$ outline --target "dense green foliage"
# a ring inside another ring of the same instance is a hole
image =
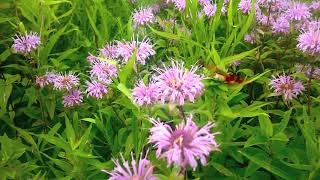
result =
[[[182,14],[170,6],[163,9],[157,16],[157,23],[133,29],[132,14],[135,9],[157,2],[145,0],[132,4],[124,0],[1,0],[0,7],[0,179],[106,179],[108,175],[100,170],[104,169],[111,171],[115,165],[111,159],[120,157],[120,152],[128,160],[132,151],[137,159],[140,153],[149,148],[148,157],[155,167],[154,173],[161,179],[178,179],[179,167],[167,167],[166,160],[156,158],[154,148],[148,143],[149,129],[152,125],[147,119],[154,117],[176,124],[182,120],[178,106],[157,104],[151,107],[140,107],[131,101],[131,90],[139,79],[147,80],[152,74],[152,68],[168,62],[172,59],[182,60],[188,68],[196,64],[201,66],[198,72],[208,77],[204,80],[205,92],[193,103],[187,103],[184,107],[187,114],[192,113],[197,124],[203,125],[209,122],[216,122],[212,132],[220,132],[216,137],[221,149],[210,154],[207,165],[198,167],[195,171],[188,169],[186,179],[320,179],[320,173],[320,113],[319,80],[313,80],[308,89],[300,96],[290,101],[286,101],[280,96],[275,96],[269,86],[272,75],[293,72],[293,66],[298,62],[303,64],[313,58],[304,55],[296,49],[295,34],[290,37],[272,36],[262,29],[258,31],[265,35],[254,45],[249,45],[243,42],[244,35],[255,26],[254,13],[243,15],[238,9],[239,0],[230,0],[227,15],[223,16],[219,12],[224,1],[217,1],[217,12],[212,19],[198,17],[199,6],[196,0],[188,1],[186,10]],[[101,100],[85,97],[84,103],[74,107],[63,107],[61,97],[63,93],[46,87],[41,89],[35,85],[35,76],[44,74],[48,69],[60,72],[71,71],[78,73],[82,84],[88,79],[89,64],[86,59],[88,53],[97,54],[97,49],[102,48],[107,42],[148,36],[155,45],[156,55],[147,61],[147,65],[139,65],[136,69],[133,64],[134,58],[124,65],[118,76],[110,86],[108,94]],[[11,47],[15,33],[36,32],[41,36],[41,44],[38,50],[28,56],[14,53]],[[217,73],[223,76],[229,73],[233,73],[244,81],[239,83],[227,83],[215,79]],[[303,73],[295,73],[294,76],[307,84],[309,80]],[[162,21],[174,17],[178,20],[173,24]],[[230,66],[236,60],[241,60],[240,67]]]

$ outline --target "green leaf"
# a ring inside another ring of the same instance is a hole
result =
[[[132,99],[132,95],[130,91],[124,84],[120,83],[117,85],[117,87],[118,89],[131,100]]]
[[[230,177],[237,177],[234,173],[222,165],[218,163],[213,162],[211,163],[210,163],[214,168],[224,175]]]
[[[75,141],[75,133],[73,128],[66,114],[65,116],[65,121],[66,127],[65,131],[68,139],[71,145],[73,146]],[[73,149],[75,148],[73,147],[72,147]]]
[[[223,65],[228,65],[238,60],[240,60],[255,53],[258,48],[259,47],[257,47],[253,49],[245,52],[242,52],[242,53],[227,57],[223,58],[222,59],[221,61],[225,64]]]
[[[264,136],[260,135],[254,135],[250,137],[246,142],[244,146],[245,148],[248,147],[256,145],[265,144],[268,142],[268,138]]]
[[[257,164],[268,171],[284,179],[290,180],[293,179],[293,178],[289,176],[286,172],[281,169],[280,169],[277,167],[273,166],[270,162],[266,162],[265,159],[261,159],[256,156],[257,155],[251,155],[243,151],[239,151],[239,153],[240,153],[253,162]]]
[[[262,133],[268,137],[271,137],[273,134],[273,128],[272,123],[268,116],[261,115],[260,117],[259,115],[259,122]]]
[[[137,51],[135,51],[130,59],[127,63],[122,69],[120,73],[119,71],[119,78],[121,83],[123,84],[127,84],[127,80],[130,75],[132,74],[133,70],[135,64],[136,56]]]

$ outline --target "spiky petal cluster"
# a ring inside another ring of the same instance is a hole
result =
[[[180,11],[184,11],[184,10],[186,7],[186,0],[167,0],[167,3],[171,3],[170,2],[174,3],[176,8]]]
[[[54,89],[61,90],[70,90],[79,84],[79,78],[71,72],[68,73],[70,74],[62,74],[56,75],[53,83],[54,85]]]
[[[37,33],[33,32],[30,33],[25,35],[16,35],[14,39],[14,44],[13,42],[12,48],[17,52],[23,54],[27,54],[37,49],[40,44],[41,43],[40,38]]]
[[[318,1],[314,1],[310,4],[309,8],[314,11],[319,11],[320,9],[320,2]]]
[[[131,58],[135,51],[136,50],[137,50],[136,57],[136,61],[143,65],[145,64],[147,59],[156,54],[155,49],[154,51],[153,46],[151,43],[150,39],[146,38],[144,40],[140,42],[136,40],[134,40],[130,42],[119,42],[118,45],[117,54],[121,57],[123,58],[123,63],[127,63],[130,58]]]
[[[251,11],[251,0],[241,0],[238,6],[239,10],[243,12],[245,14],[249,14]]]
[[[154,85],[156,84],[150,83],[147,87],[143,81],[139,81],[139,82],[133,90],[132,94],[134,99],[133,99],[136,104],[140,106],[146,105],[150,105],[156,102],[157,100],[157,87]]]
[[[288,33],[290,30],[290,23],[287,19],[286,17],[282,16],[280,17],[275,21],[272,24],[272,26],[273,32],[278,33]]]
[[[291,5],[286,12],[286,17],[290,20],[296,20],[298,21],[308,19],[311,15],[309,7],[304,3],[302,3],[296,2]]]
[[[151,163],[147,158],[146,155],[143,158],[141,154],[139,161],[137,163],[132,154],[131,166],[130,167],[129,162],[124,159],[122,155],[121,156],[122,160],[122,164],[117,160],[113,159],[113,161],[116,167],[115,167],[113,171],[109,172],[104,170],[102,170],[110,175],[110,176],[109,180],[158,180],[158,178],[154,177],[153,174],[153,167]]]
[[[204,165],[206,164],[206,157],[214,150],[218,150],[218,145],[215,139],[215,134],[210,133],[210,129],[213,127],[213,123],[209,123],[204,126],[200,129],[192,120],[192,115],[187,120],[186,124],[182,123],[178,124],[174,129],[168,125],[163,123],[158,120],[152,119],[149,121],[154,125],[150,130],[151,134],[149,138],[149,142],[154,144],[157,149],[156,153],[157,157],[161,157],[166,158],[169,166],[173,164],[173,163],[182,167],[185,168],[189,165],[194,169],[197,167],[197,159],[200,159],[201,164]]]
[[[100,59],[97,57],[89,53],[89,54],[86,59],[87,59],[87,60],[90,64],[94,64],[95,63],[100,62]]]
[[[290,100],[298,96],[304,89],[304,87],[302,83],[291,78],[291,77],[284,74],[282,75],[274,76],[270,84],[273,89],[274,89],[275,93],[279,95],[283,95],[285,100]]]
[[[83,99],[83,98],[82,94],[80,90],[72,90],[70,91],[66,94],[63,96],[63,101],[64,107],[69,107],[74,106],[81,103]]]
[[[87,91],[88,96],[96,97],[98,99],[102,99],[103,95],[104,95],[108,92],[107,87],[103,84],[96,81],[92,81],[92,82],[87,81],[87,88],[86,93]]]
[[[146,9],[135,10],[135,12],[134,12],[132,17],[135,24],[139,26],[139,25],[143,25],[153,22],[155,19],[154,12],[153,14],[153,9],[151,8],[144,8]]]
[[[113,44],[105,44],[107,45],[103,48],[98,51],[100,51],[100,55],[103,55],[103,57],[109,59],[113,59],[117,58],[118,54],[117,56],[117,46]]]
[[[203,7],[203,11],[206,16],[211,17],[215,15],[217,7],[216,8],[216,4],[207,3],[209,4],[205,4]]]
[[[174,104],[183,105],[187,101],[194,102],[195,98],[201,94],[204,88],[204,84],[201,82],[203,78],[202,76],[196,74],[197,67],[192,68],[191,70],[187,70],[183,65],[177,62],[173,61],[171,67],[165,67],[162,69],[159,68],[155,70],[158,72],[158,76],[154,77],[156,87],[157,85],[158,96],[159,100],[163,103],[168,102]]]
[[[93,64],[90,71],[90,74],[92,78],[96,78],[100,81],[106,84],[110,84],[112,82],[111,78],[113,77],[117,77],[117,73],[116,66],[106,61],[101,61],[97,63],[95,63]]]
[[[304,32],[298,36],[297,41],[298,39],[298,42],[297,47],[302,51],[309,54],[313,55],[320,54],[320,29],[316,30],[311,30]]]

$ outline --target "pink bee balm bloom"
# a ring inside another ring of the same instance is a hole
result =
[[[82,94],[80,90],[73,90],[69,92],[67,93],[69,94],[65,94],[63,97],[63,101],[64,107],[69,107],[80,104],[82,102],[83,98]]]
[[[148,85],[150,86],[146,86],[143,81],[139,81],[139,82],[133,90],[132,94],[134,99],[133,99],[136,104],[140,106],[146,105],[150,105],[156,102],[157,100],[157,87],[152,83]]]
[[[173,2],[178,10],[180,11],[184,11],[184,10],[186,6],[186,1],[184,0],[167,0],[167,3]]]
[[[100,81],[101,81],[104,83],[109,84],[112,82],[111,78],[113,77],[117,77],[117,71],[116,66],[106,61],[100,61],[102,62],[94,63],[92,66],[90,71],[90,75],[92,78],[95,77]]]
[[[249,14],[251,11],[251,0],[241,0],[238,6],[239,10],[243,12],[245,14]]]
[[[100,62],[100,59],[97,57],[89,53],[89,57],[88,55],[87,58],[86,58],[89,63],[91,64],[95,63]]]
[[[37,33],[33,32],[29,33],[24,36],[20,35],[16,35],[14,39],[14,43],[12,46],[12,47],[16,52],[24,54],[27,54],[38,48],[38,47],[41,43],[40,38]]]
[[[45,76],[46,76],[49,83],[54,84],[54,83],[56,79],[59,75],[58,76],[55,72],[51,72],[50,71],[46,72]]]
[[[284,74],[282,75],[278,75],[277,77],[273,76],[273,79],[272,79],[270,84],[271,86],[274,90],[276,94],[284,96],[285,100],[290,100],[302,93],[302,92],[304,89],[304,87],[300,81],[296,81],[289,76],[288,76]]]
[[[153,45],[151,43],[150,39],[146,38],[141,42],[140,41],[139,46],[137,54],[137,60],[140,64],[144,65],[145,64],[147,59],[152,56],[156,54],[155,50],[153,49]]]
[[[127,63],[128,61],[132,56],[136,49],[137,49],[136,58],[137,62],[138,62],[143,65],[145,64],[147,59],[156,54],[151,43],[150,39],[146,38],[141,42],[134,40],[131,42],[119,42],[117,52],[118,50],[118,55],[123,58],[123,63]]]
[[[217,7],[216,8],[216,4],[212,4],[210,3],[205,5],[204,4],[203,10],[204,14],[209,17],[211,17],[215,15]]]
[[[318,1],[314,1],[310,4],[309,8],[314,11],[320,10],[320,2]]]
[[[48,77],[45,75],[43,76],[36,76],[36,85],[42,88],[43,87],[48,85],[51,83],[48,81]]]
[[[298,42],[297,47],[302,51],[309,54],[313,55],[320,54],[320,29],[316,30],[311,30],[304,32],[298,36],[297,41],[298,39]]]
[[[152,8],[144,8],[146,9],[136,10],[135,10],[134,14],[133,12],[133,17],[132,17],[135,24],[138,25],[144,25],[150,23],[152,23],[155,19],[155,18]]]
[[[290,24],[288,20],[283,16],[280,16],[277,20],[272,23],[272,26],[273,32],[278,33],[289,33],[290,29]]]
[[[182,105],[187,101],[193,102],[197,96],[201,95],[205,85],[201,82],[204,77],[196,74],[197,67],[195,67],[190,70],[185,69],[183,65],[173,61],[171,67],[164,67],[164,69],[159,69],[161,68],[156,69],[159,75],[154,77],[155,83],[157,87],[158,95],[159,100],[163,103],[168,102],[173,104],[177,104]]]
[[[88,96],[96,97],[98,99],[102,99],[103,95],[105,95],[108,91],[107,92],[107,87],[103,84],[100,83],[96,81],[92,81],[92,82],[87,81],[87,88],[86,93],[87,91]]]
[[[147,158],[146,154],[145,157],[140,156],[140,158],[138,162],[134,159],[133,155],[131,155],[132,160],[131,161],[131,166],[130,168],[129,162],[124,159],[122,155],[121,154],[122,162],[122,166],[118,160],[113,159],[113,161],[116,167],[115,167],[113,171],[109,172],[105,170],[101,170],[109,174],[110,176],[109,180],[158,180],[158,178],[154,177],[153,174],[153,168],[154,168],[151,163]]]
[[[71,90],[71,89],[79,84],[79,78],[71,72],[68,73],[70,74],[64,74],[57,75],[53,82],[54,84],[54,89],[61,90],[65,89],[66,90]]]
[[[99,50],[100,51],[100,55],[101,53],[105,58],[109,59],[113,59],[117,58],[118,54],[117,56],[117,46],[113,44],[107,44],[105,47]]]
[[[198,1],[200,5],[204,6],[208,4],[211,4],[211,1],[209,0],[200,0]]]
[[[302,3],[293,3],[288,9],[286,12],[286,15],[289,20],[296,20],[298,21],[307,19],[312,16],[311,15],[309,8],[306,4]]]
[[[200,128],[192,121],[192,116],[189,116],[185,125],[183,122],[179,124],[173,129],[168,125],[163,123],[158,120],[152,119],[150,121],[154,126],[150,130],[149,142],[154,144],[157,149],[156,153],[157,157],[161,157],[166,158],[169,166],[171,166],[173,163],[184,168],[185,168],[189,165],[195,170],[197,166],[197,159],[200,159],[201,164],[204,165],[206,164],[206,158],[210,153],[211,151],[218,150],[218,145],[215,139],[215,134],[210,133],[210,129],[214,126],[211,122]]]

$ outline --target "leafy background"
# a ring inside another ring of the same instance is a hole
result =
[[[101,169],[111,170],[113,166],[112,157],[119,157],[120,153],[129,159],[131,151],[138,155],[151,145],[147,145],[148,129],[152,125],[146,120],[151,117],[156,117],[173,122],[179,122],[180,115],[176,106],[164,105],[157,105],[151,108],[137,107],[130,99],[130,91],[138,79],[150,77],[153,67],[160,66],[162,62],[169,62],[171,58],[183,60],[188,68],[197,63],[203,67],[200,71],[210,77],[205,80],[206,91],[196,102],[184,105],[186,112],[194,114],[197,124],[202,125],[209,121],[214,121],[217,125],[214,130],[221,133],[216,137],[220,145],[220,151],[211,153],[207,166],[200,167],[194,172],[188,170],[188,179],[320,179],[320,148],[319,129],[320,125],[319,88],[319,81],[314,80],[311,91],[288,103],[284,102],[281,97],[272,95],[269,84],[271,76],[284,72],[291,72],[295,63],[307,61],[306,57],[295,49],[296,42],[290,40],[297,35],[293,33],[288,38],[265,36],[254,46],[243,43],[243,36],[255,27],[254,12],[247,16],[237,10],[239,0],[230,0],[227,16],[221,16],[220,10],[224,1],[217,1],[217,14],[212,19],[198,18],[198,5],[196,0],[187,4],[187,10],[181,14],[173,8],[166,7],[157,16],[158,22],[174,16],[177,20],[176,24],[165,23],[165,28],[160,28],[158,23],[140,28],[133,28],[131,16],[135,9],[158,2],[146,0],[133,4],[125,0],[1,0],[0,5],[0,120],[0,179],[102,179],[108,176]],[[157,52],[138,73],[133,68],[133,63],[128,63],[119,74],[119,79],[112,85],[106,98],[100,101],[88,98],[79,106],[72,108],[63,108],[61,101],[61,94],[49,88],[39,89],[34,83],[36,75],[42,74],[48,69],[77,72],[84,82],[89,65],[86,60],[88,53],[96,54],[97,49],[114,40],[129,40],[136,35],[151,37]],[[24,34],[27,30],[38,32],[41,37],[42,45],[31,59],[14,53],[11,48],[12,37],[19,32]],[[178,169],[167,167],[165,161],[156,158],[152,150],[148,156],[156,167],[155,173],[162,179],[177,179]],[[233,72],[244,79],[243,83],[229,84],[213,79],[216,68],[224,72]],[[241,67],[229,67],[235,60],[241,60]],[[296,72],[295,77],[307,82],[307,77]],[[308,113],[308,93],[313,99]],[[283,47],[283,40],[287,47]]]

